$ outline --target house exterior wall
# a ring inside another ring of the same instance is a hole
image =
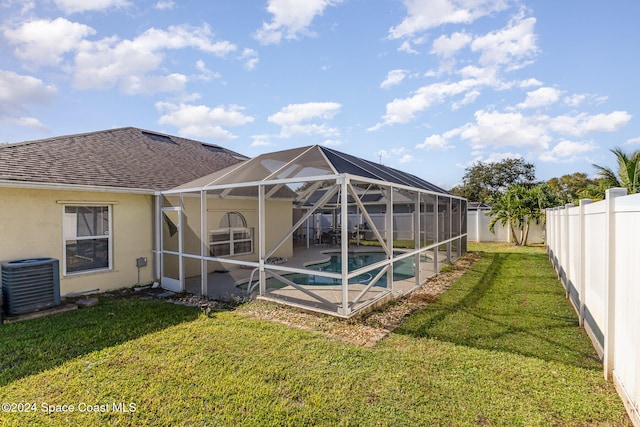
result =
[[[206,222],[208,231],[218,229],[221,220],[228,212],[239,212],[245,219],[248,227],[254,229],[254,248],[253,253],[231,257],[235,260],[250,261],[258,261],[259,250],[258,246],[259,220],[258,202],[254,199],[219,198],[209,198],[207,202],[207,215]],[[199,256],[201,255],[202,241],[208,242],[208,235],[201,239],[201,210],[199,193],[184,194],[182,205],[184,226],[183,248],[184,253]],[[280,241],[285,234],[293,226],[293,215],[291,201],[274,200],[266,200],[265,229],[266,250],[268,251]],[[277,257],[291,257],[293,253],[293,237],[289,237],[285,242],[273,255]],[[200,275],[200,263],[189,261],[184,264],[184,274],[186,278]],[[218,263],[208,263],[210,272],[221,268]],[[165,271],[171,277],[177,277],[177,271]],[[173,266],[164,266],[168,268]]]
[[[138,281],[138,270],[135,258],[146,257],[148,261],[147,266],[140,268],[140,283],[147,283],[153,280],[152,244],[153,236],[152,217],[153,195],[100,192],[6,188],[0,188],[0,238],[3,243],[0,247],[0,261],[46,257],[60,260],[60,291],[62,295],[74,292],[79,292],[98,288],[100,292],[136,285]],[[62,267],[65,254],[63,238],[63,217],[65,204],[81,205],[85,203],[111,205],[112,269],[108,270],[70,274],[65,275]]]

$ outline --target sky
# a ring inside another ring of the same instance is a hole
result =
[[[217,144],[251,157],[267,152],[318,144],[405,171],[448,189],[461,182],[466,168],[474,164],[518,157],[535,165],[538,180],[579,172],[595,175],[594,163],[615,167],[610,149],[618,146],[629,152],[640,149],[640,103],[638,77],[640,66],[640,2],[629,0],[261,0],[212,1],[143,0],[0,0],[0,144],[131,126]]]

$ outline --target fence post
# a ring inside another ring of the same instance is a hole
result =
[[[560,207],[556,206],[553,210],[553,226],[554,240],[555,242],[553,250],[553,264],[556,269],[556,273],[560,278]]]
[[[579,238],[578,245],[580,252],[579,263],[579,269],[576,270],[579,272],[578,284],[579,292],[579,323],[580,327],[584,327],[585,306],[586,294],[585,296],[586,288],[586,260],[585,235],[586,231],[585,220],[585,206],[591,203],[592,199],[581,199],[579,205]]]
[[[566,282],[566,271],[565,267],[566,263],[566,249],[567,243],[565,239],[565,231],[563,225],[565,225],[564,216],[564,206],[559,206],[557,215],[558,223],[558,276],[563,286],[565,287],[566,295],[568,295],[568,292]]]
[[[605,276],[606,284],[605,307],[605,318],[603,356],[604,375],[605,379],[609,380],[613,379],[614,359],[615,325],[615,198],[626,195],[628,190],[624,188],[611,188],[606,191],[605,202],[606,224],[605,255]]]
[[[570,285],[572,277],[571,276],[571,266],[573,262],[571,255],[571,245],[570,218],[569,211],[574,205],[569,203],[564,205],[565,220],[565,234],[564,238],[567,244],[565,246],[565,253],[564,258],[565,262],[565,282],[566,298],[570,298]]]

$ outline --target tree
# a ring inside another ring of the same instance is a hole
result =
[[[594,186],[597,184],[596,180],[591,179],[584,173],[577,172],[577,173],[564,175],[559,178],[552,178],[546,182],[552,192],[556,195],[559,200],[559,204],[562,205],[569,203],[575,203],[583,198],[582,193],[590,186]]]
[[[589,184],[583,189],[579,192],[579,199],[590,199],[593,201],[599,201],[604,199],[606,191],[609,187],[606,183],[604,179],[600,178],[595,180],[594,184]]]
[[[610,150],[616,157],[618,169],[615,173],[611,168],[601,166],[594,164],[593,165],[598,171],[599,176],[603,179],[607,188],[618,187],[627,188],[629,194],[634,194],[640,192],[640,149],[630,154],[625,153],[621,148],[615,148]]]
[[[522,185],[515,185],[511,187],[502,195],[488,200],[493,207],[489,213],[492,217],[488,228],[495,233],[495,225],[499,223],[504,226],[508,226],[513,242],[517,245],[527,245],[530,224],[534,221],[537,223],[544,223],[546,219],[545,214],[545,209],[551,207],[557,206],[560,202],[549,186],[545,184],[541,184],[533,187],[526,187]],[[518,229],[520,233],[516,233]]]
[[[463,178],[463,184],[452,188],[451,192],[456,195],[467,198],[470,201],[484,203],[488,202],[489,198],[496,198],[503,194],[510,186],[517,185],[531,186],[535,184],[535,166],[527,162],[520,158],[506,159],[499,162],[477,162],[465,169],[465,174]]]

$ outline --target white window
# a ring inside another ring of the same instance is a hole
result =
[[[227,256],[232,256],[253,253],[253,233],[253,228],[248,228],[244,217],[239,212],[229,212],[222,217],[218,229],[209,231],[209,248],[210,256],[220,257]]]
[[[64,206],[64,212],[63,233],[64,237],[65,257],[64,264],[65,274],[86,272],[98,270],[104,270],[112,268],[111,239],[111,206]]]

